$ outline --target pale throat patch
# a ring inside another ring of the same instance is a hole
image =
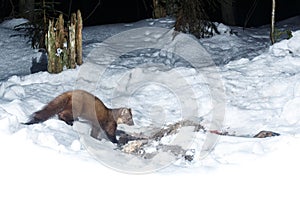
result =
[[[118,117],[117,120],[117,124],[122,124],[123,122],[122,118]]]

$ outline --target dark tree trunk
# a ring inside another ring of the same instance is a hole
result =
[[[175,26],[175,30],[183,32],[192,34],[198,38],[202,38],[212,36],[214,32],[217,32],[215,25],[210,21],[205,9],[206,8],[210,5],[208,1],[204,0],[182,0],[181,5],[177,14]]]
[[[19,0],[18,4],[19,12],[20,16],[26,18],[30,20],[32,20],[32,15],[30,13],[34,10],[35,6],[35,0]]]

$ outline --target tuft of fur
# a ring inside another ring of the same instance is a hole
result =
[[[74,120],[77,120],[79,117],[88,120],[92,126],[91,136],[97,139],[101,139],[100,136],[100,132],[103,131],[111,142],[115,143],[117,142],[115,133],[117,128],[117,124],[126,124],[131,126],[134,125],[130,108],[121,108],[111,109],[106,107],[100,99],[93,95],[83,90],[75,90],[63,93],[55,98],[51,101],[44,107],[40,110],[36,112],[32,115],[30,120],[23,124],[29,125],[43,122],[47,120],[53,116],[57,114],[59,119],[65,121],[69,125],[73,125]]]

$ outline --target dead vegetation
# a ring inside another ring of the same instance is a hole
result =
[[[162,142],[162,138],[169,136],[176,136],[180,129],[184,127],[194,127],[193,132],[197,133],[201,132],[203,133],[207,133],[207,130],[202,126],[200,122],[196,122],[189,120],[184,120],[167,126],[157,130],[154,130],[148,137],[144,132],[138,133],[132,133],[128,134],[126,133],[122,133],[119,138],[119,147],[122,152],[135,155],[142,157],[146,159],[150,159],[159,153],[163,152],[167,152],[173,154],[177,158],[183,158],[188,161],[192,161],[194,158],[195,149],[186,149],[181,146],[177,144],[176,145],[170,144],[166,144]],[[252,138],[264,138],[268,137],[279,136],[280,134],[270,131],[261,131],[257,134],[253,136],[247,135],[243,136],[239,136],[225,132],[221,132],[217,131],[209,130],[209,132],[215,134],[223,136],[243,137]]]

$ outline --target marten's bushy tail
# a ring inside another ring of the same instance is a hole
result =
[[[23,124],[28,125],[39,123],[47,120],[51,117],[60,112],[61,112],[70,101],[71,99],[71,95],[68,93],[62,93],[64,94],[60,95],[51,101],[44,107],[40,110],[32,114],[31,119],[27,122]]]

